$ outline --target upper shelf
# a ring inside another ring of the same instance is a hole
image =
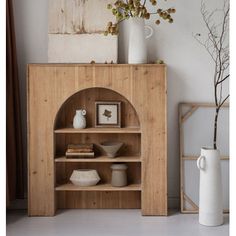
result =
[[[63,134],[68,134],[85,133],[129,133],[137,133],[137,134],[141,133],[141,132],[140,128],[102,128],[98,127],[100,128],[90,128],[82,129],[66,128],[58,129],[54,130],[54,133]]]

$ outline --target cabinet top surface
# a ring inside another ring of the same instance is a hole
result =
[[[107,64],[97,63],[93,64],[81,63],[29,63],[28,66],[41,66],[54,67],[67,66],[65,67],[74,66],[78,66],[85,67],[83,66],[94,67],[166,67],[166,64]]]

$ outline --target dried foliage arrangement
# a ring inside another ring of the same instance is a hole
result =
[[[118,33],[118,27],[119,23],[132,17],[138,17],[146,19],[149,19],[151,15],[155,15],[158,17],[157,18],[155,22],[158,26],[161,22],[161,20],[164,20],[170,23],[174,23],[173,22],[172,14],[176,12],[176,8],[161,9],[158,5],[157,0],[149,0],[153,6],[157,9],[153,12],[149,12],[146,6],[148,1],[144,0],[118,0],[113,4],[109,4],[108,3],[107,8],[112,11],[112,13],[116,18],[117,22],[116,23],[108,22],[106,30],[104,33],[106,35],[110,34],[113,35],[117,35]]]
[[[206,9],[206,5],[202,0],[201,5],[201,14],[207,30],[207,34],[202,34],[198,33],[194,36],[197,41],[204,47],[210,56],[213,61],[213,66],[214,74],[213,78],[214,94],[214,99],[216,108],[215,113],[214,124],[214,128],[213,145],[214,149],[217,149],[217,134],[218,118],[219,112],[223,105],[229,98],[229,94],[223,97],[223,85],[229,78],[229,16],[229,2],[226,0],[224,1],[223,9],[216,9],[210,12]],[[220,18],[220,22],[216,21]]]

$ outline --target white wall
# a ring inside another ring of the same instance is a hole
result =
[[[26,67],[27,64],[32,62],[36,63],[41,62],[47,62],[47,38],[48,6],[48,0],[13,0],[14,14],[15,26],[16,38],[17,50],[18,64],[20,84],[21,106],[21,110],[23,127],[23,137],[25,168],[25,183],[27,186],[27,156],[26,145],[27,141],[26,136],[26,75],[27,72]]]
[[[173,24],[164,23],[159,26],[154,25],[154,17],[146,23],[155,29],[155,34],[148,42],[149,60],[163,59],[168,67],[168,165],[169,169],[168,180],[168,189],[171,205],[177,205],[179,194],[179,157],[178,120],[177,107],[179,102],[185,101],[198,102],[213,102],[212,71],[212,66],[210,58],[206,52],[192,37],[192,33],[200,32],[204,31],[204,25],[200,13],[200,0],[187,0],[177,1],[169,0],[162,5],[175,7],[177,11],[175,15]],[[13,0],[14,5],[16,34],[20,77],[20,84],[22,104],[22,113],[24,133],[24,144],[26,148],[26,88],[25,84],[26,72],[26,63],[47,62],[47,25],[48,15],[47,17],[48,0]],[[119,44],[119,55],[120,62],[124,61],[125,55],[123,48],[127,48],[127,37],[121,37]],[[222,6],[223,0],[206,0],[207,4],[211,7]],[[128,32],[126,21],[122,27],[120,36],[124,35],[122,32]],[[148,9],[151,9],[151,4]]]

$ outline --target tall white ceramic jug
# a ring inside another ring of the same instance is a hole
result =
[[[81,110],[76,110],[76,113],[73,120],[73,126],[74,128],[78,128],[82,129],[86,128],[86,121],[85,117],[86,113],[86,110],[85,110],[79,109]]]
[[[129,28],[130,32],[129,39],[128,58],[128,63],[131,64],[140,64],[147,63],[147,50],[146,39],[150,38],[153,34],[153,30],[150,26],[146,26],[145,23],[144,19],[139,17],[131,17],[129,20]],[[150,31],[149,35],[145,36],[145,28],[148,28]]]
[[[200,171],[200,181],[199,204],[199,223],[203,225],[210,226],[215,226],[223,224],[223,197],[222,186],[221,171],[220,158],[220,154],[219,150],[215,150],[210,148],[201,148],[201,155],[197,161],[197,165]]]

